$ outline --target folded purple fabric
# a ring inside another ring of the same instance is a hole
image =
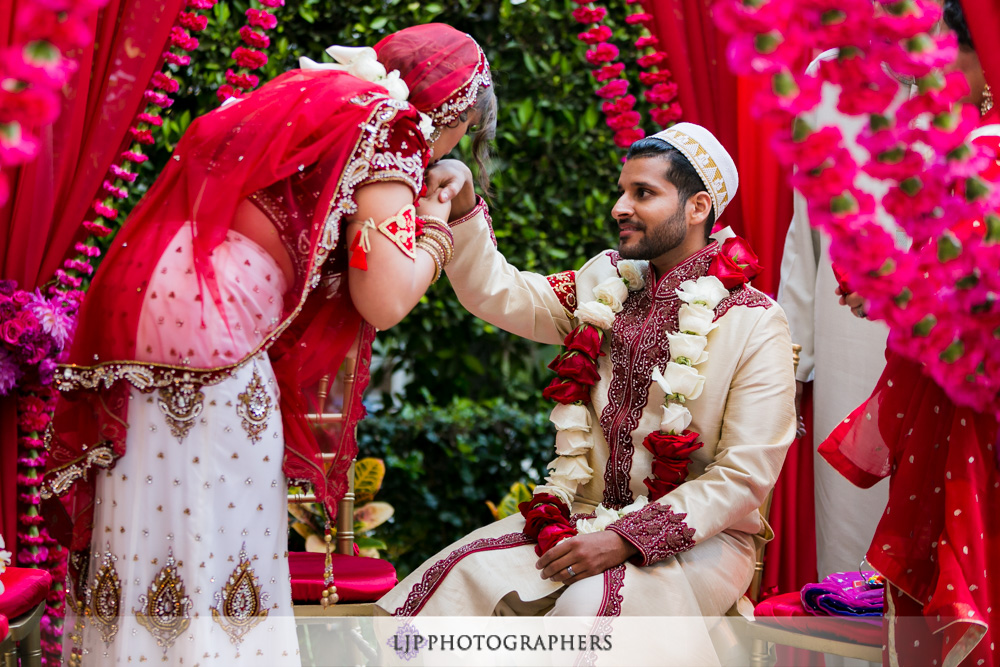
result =
[[[820,583],[808,584],[801,589],[801,596],[803,607],[808,613],[819,616],[879,617],[883,614],[884,604],[884,584],[872,580],[876,572],[836,572],[828,576]]]

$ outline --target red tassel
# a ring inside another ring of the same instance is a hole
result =
[[[362,231],[359,231],[356,236],[351,246],[351,258],[349,264],[350,266],[366,272],[368,268],[365,249],[361,246]]]

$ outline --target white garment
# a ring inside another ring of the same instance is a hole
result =
[[[89,614],[80,628],[74,614],[67,619],[67,638],[80,637],[84,665],[135,664],[146,661],[176,665],[300,665],[292,606],[287,547],[287,490],[282,468],[284,445],[277,384],[266,354],[251,358],[230,377],[215,385],[172,386],[147,393],[130,387],[125,452],[112,469],[98,473],[87,591]],[[213,256],[223,295],[236,294],[227,314],[230,328],[245,335],[229,340],[238,359],[256,346],[269,330],[260,324],[280,315],[282,285],[263,276],[281,276],[277,266],[259,246],[233,231]],[[139,328],[139,348],[153,358],[209,342],[194,340],[193,319],[184,315],[187,331],[173,319],[197,294],[194,271],[190,271],[191,232],[185,227],[175,238],[179,251],[164,253],[153,275]]]
[[[837,285],[829,254],[830,239],[826,234],[810,227],[807,202],[800,193],[795,192],[794,215],[787,234],[781,268],[781,280],[777,299],[787,314],[793,342],[802,345],[797,376],[798,381],[813,382],[813,429],[818,575],[821,579],[831,572],[857,570],[870,543],[888,498],[888,479],[869,489],[859,489],[849,482],[816,453],[816,449],[838,423],[869,396],[885,365],[884,353],[888,330],[884,323],[859,319],[840,303],[835,291]],[[814,127],[836,125],[843,133],[845,145],[858,160],[867,158],[867,152],[857,144],[857,138],[864,126],[865,118],[844,115],[836,109],[840,87],[824,82],[822,102],[807,120]],[[862,174],[857,181],[858,187],[880,199],[886,189],[883,184]],[[815,73],[821,61],[835,57],[835,51],[827,51],[811,64],[808,71]],[[905,99],[908,91],[901,87],[896,104]],[[893,224],[884,213],[881,220],[888,229]]]

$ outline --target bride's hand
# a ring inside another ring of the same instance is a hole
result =
[[[450,201],[440,202],[440,189],[428,190],[427,195],[419,200],[416,211],[418,216],[431,216],[447,222],[451,212],[452,205]]]

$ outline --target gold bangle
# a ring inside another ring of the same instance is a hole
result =
[[[451,261],[454,253],[454,243],[451,235],[438,229],[432,228],[425,228],[422,238],[427,240],[427,242],[436,244],[441,251],[445,266]]]
[[[440,277],[444,266],[444,257],[440,248],[434,243],[429,241],[426,236],[422,236],[417,242],[416,247],[422,249],[429,254],[435,266],[435,274],[430,284],[435,284]]]

